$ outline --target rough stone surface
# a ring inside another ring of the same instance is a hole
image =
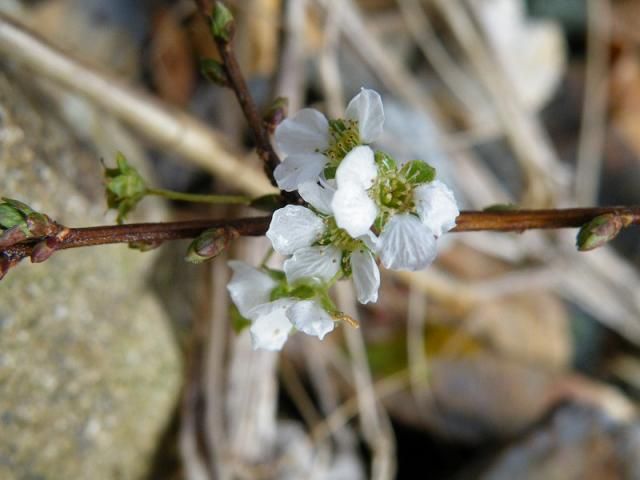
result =
[[[0,285],[0,479],[141,479],[176,401],[180,383],[181,364],[167,318],[144,280],[155,255],[139,253],[120,245],[60,252],[41,265],[22,264],[10,272]],[[67,225],[78,226],[107,223],[97,156],[85,142],[77,142],[43,99],[19,86],[27,82],[8,76],[0,63],[0,195],[20,199]]]

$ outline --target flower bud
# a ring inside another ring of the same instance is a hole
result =
[[[106,195],[108,208],[115,209],[118,211],[117,223],[122,223],[128,213],[134,209],[137,204],[147,193],[147,186],[137,170],[129,165],[125,156],[119,152],[116,157],[117,168],[105,168],[104,172],[106,183]]]
[[[229,246],[233,240],[237,239],[240,235],[236,229],[228,227],[218,227],[207,230],[194,239],[188,248],[185,260],[191,263],[198,264],[214,258],[224,251]]]
[[[596,217],[586,224],[581,227],[578,233],[576,242],[578,250],[583,251],[589,251],[604,245],[616,237],[622,229],[628,226],[633,220],[631,216],[627,215],[621,215],[614,213],[610,213]]]

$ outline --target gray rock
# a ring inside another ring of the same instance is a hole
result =
[[[609,417],[602,411],[595,408],[576,405],[568,405],[555,413],[549,422],[520,442],[507,449],[480,479],[487,480],[504,480],[517,478],[524,480],[619,480],[627,479],[631,480],[640,478],[640,461],[638,457],[638,449],[640,445],[640,425],[636,422],[619,422]]]
[[[0,479],[126,479],[141,478],[177,400],[180,383],[181,362],[167,318],[145,281],[155,254],[142,254],[120,245],[60,252],[41,265],[22,264],[10,271],[0,285]],[[94,149],[72,136],[44,99],[24,87],[24,79],[10,78],[0,63],[0,195],[20,199],[63,223],[74,227],[107,223],[101,184],[101,168]]]

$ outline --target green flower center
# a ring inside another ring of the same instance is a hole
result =
[[[370,196],[376,203],[379,209],[378,226],[383,226],[391,216],[397,213],[412,213],[416,210],[413,195],[414,185],[403,175],[397,171],[388,171],[383,174],[378,176],[375,183],[369,192]]]
[[[331,245],[345,252],[350,252],[359,248],[363,245],[362,241],[355,239],[349,235],[347,231],[337,226],[335,219],[333,216],[325,218],[326,230],[324,235],[318,242],[319,245]]]
[[[354,148],[361,144],[359,133],[358,122],[353,120],[341,119],[329,120],[330,147],[322,153],[329,159],[325,172],[325,176],[330,179],[335,177],[335,172],[342,159]]]

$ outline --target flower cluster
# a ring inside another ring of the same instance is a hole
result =
[[[377,302],[380,277],[376,257],[389,270],[417,270],[427,267],[436,257],[436,238],[455,226],[455,220],[459,213],[453,193],[445,184],[435,178],[435,169],[421,160],[398,162],[389,155],[369,146],[382,134],[384,115],[380,94],[364,88],[347,106],[345,118],[330,120],[314,109],[304,109],[280,124],[275,133],[276,147],[284,158],[273,174],[279,187],[286,191],[297,191],[308,206],[290,205],[275,211],[267,234],[275,251],[286,257],[282,281],[286,282],[287,296],[277,298],[263,294],[249,312],[246,307],[250,293],[240,299],[239,291],[258,292],[257,275],[261,275],[265,288],[279,291],[267,273],[252,270],[255,286],[249,287],[248,275],[240,275],[238,264],[231,265],[236,273],[228,289],[241,313],[252,321],[251,333],[256,347],[280,349],[292,327],[321,338],[332,329],[336,311],[320,302],[291,294],[298,289],[328,298],[327,291],[337,280],[352,277],[359,303]]]

